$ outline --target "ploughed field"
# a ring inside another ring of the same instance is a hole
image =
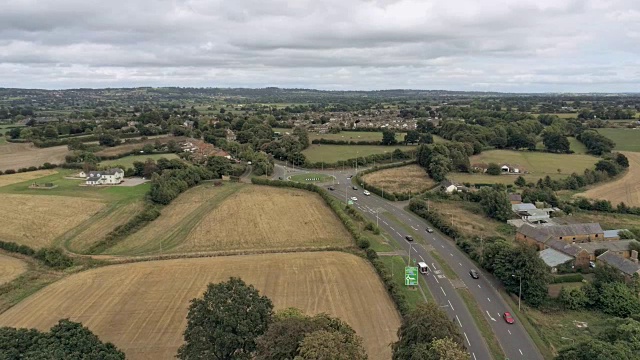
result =
[[[190,299],[201,296],[208,283],[226,281],[230,276],[240,277],[272,300],[276,309],[297,307],[309,315],[324,312],[346,321],[361,336],[370,359],[391,359],[391,350],[389,344],[396,340],[396,332],[400,324],[400,317],[373,268],[362,258],[342,252],[312,252],[303,253],[271,254],[154,261],[108,266],[72,275],[41,290],[0,315],[0,326],[25,327],[47,330],[62,317],[80,321],[105,341],[112,342],[126,353],[128,359],[172,359],[183,341],[182,333],[186,327],[186,317]]]
[[[169,205],[162,209],[162,215],[145,227],[131,235],[106,252],[111,254],[132,255],[172,253],[207,252],[213,251],[228,252],[253,252],[283,250],[297,248],[345,247],[352,244],[351,237],[337,217],[318,195],[304,190],[230,183],[217,187],[210,183],[206,183],[182,194]]]
[[[385,169],[377,171],[364,175],[363,178],[367,183],[382,189],[386,192],[393,193],[411,193],[416,194],[424,192],[437,185],[428,175],[425,170],[418,165],[414,164],[395,168]]]

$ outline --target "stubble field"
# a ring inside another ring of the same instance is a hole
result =
[[[27,270],[27,264],[23,261],[19,259],[6,255],[0,253],[0,285],[4,284],[11,281],[19,276]]]
[[[37,179],[43,177],[55,174],[58,172],[55,170],[39,170],[36,171],[20,173],[5,175],[0,176],[0,187],[18,183]]]
[[[620,178],[614,181],[605,183],[590,189],[588,191],[575,195],[589,198],[609,200],[614,206],[621,202],[631,206],[640,206],[640,174],[640,153],[636,152],[623,152],[627,157],[630,165],[626,174]]]
[[[99,211],[106,205],[102,202],[97,200],[59,196],[21,195],[13,194],[2,194],[0,205],[0,239],[26,245],[35,248],[49,247],[55,239],[78,225]]]
[[[32,166],[40,166],[47,162],[54,164],[59,164],[64,162],[65,156],[70,153],[67,146],[57,146],[45,148],[38,148],[29,143],[8,143],[0,145],[0,170],[14,169],[15,170]]]
[[[361,336],[370,359],[379,360],[392,358],[389,344],[395,341],[400,318],[374,270],[362,259],[353,255],[337,252],[314,252],[153,261],[105,267],[76,274],[52,284],[0,315],[0,326],[26,327],[46,330],[61,318],[79,321],[96,333],[102,340],[112,342],[126,353],[128,359],[172,359],[183,341],[182,334],[186,326],[186,316],[190,299],[201,296],[208,283],[224,281],[236,275],[254,286],[273,301],[276,309],[296,307],[309,314],[324,312],[343,319]]]
[[[300,190],[227,183],[219,188],[208,184],[187,191],[162,210],[162,215],[152,223],[129,237],[107,252],[114,254],[128,254],[132,255],[164,253],[168,252],[179,253],[209,251],[255,251],[298,248],[340,246],[347,246],[351,244],[351,237],[336,217],[318,195]]]
[[[366,182],[391,193],[406,193],[410,192],[414,194],[425,192],[437,184],[427,174],[425,170],[416,164],[396,168],[386,169],[364,175],[363,178]]]

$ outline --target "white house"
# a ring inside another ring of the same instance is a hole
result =
[[[119,184],[123,181],[124,177],[124,171],[119,168],[110,169],[101,171],[90,171],[86,179],[86,185],[115,185]]]

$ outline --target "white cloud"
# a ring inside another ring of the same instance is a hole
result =
[[[45,88],[159,85],[204,86],[290,86],[330,89],[377,89],[386,88],[469,89],[484,88],[509,91],[634,91],[633,82],[639,83],[637,38],[640,33],[640,4],[633,0],[327,0],[174,0],[115,0],[106,2],[94,0],[17,0],[3,5],[0,15],[0,84],[4,86]]]

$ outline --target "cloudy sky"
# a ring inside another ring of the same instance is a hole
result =
[[[258,87],[272,86],[329,89],[377,89],[400,88],[529,92],[640,92],[640,0],[214,0],[4,0],[0,12],[0,87],[46,88],[159,86]]]

